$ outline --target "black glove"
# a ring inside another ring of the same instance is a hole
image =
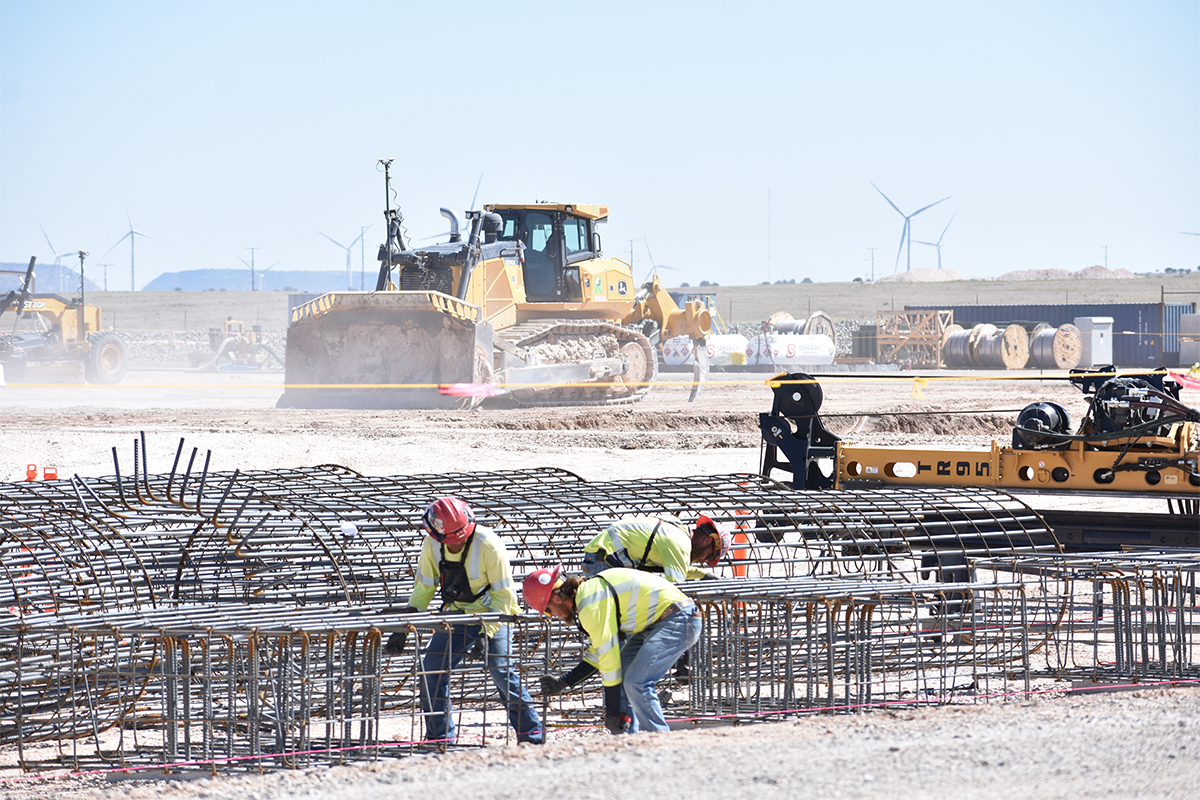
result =
[[[403,653],[407,642],[408,635],[408,631],[396,631],[391,634],[385,645],[384,650],[388,655],[397,656]]]
[[[467,647],[466,654],[467,658],[473,660],[482,660],[485,655],[485,646],[486,636],[480,635]]]
[[[541,691],[543,696],[552,696],[560,694],[566,690],[568,686],[567,682],[563,678],[547,674],[540,677]]]
[[[620,734],[624,732],[624,722],[623,717],[619,714],[614,716],[605,714],[604,723],[606,728],[610,734]]]
[[[613,686],[605,686],[603,690],[604,702],[605,726],[613,733],[620,733],[622,729],[621,714],[622,685]],[[614,729],[612,720],[616,720]]]

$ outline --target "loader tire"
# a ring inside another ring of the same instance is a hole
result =
[[[121,381],[126,373],[128,366],[127,350],[124,341],[118,334],[111,332],[101,332],[88,337],[90,348],[84,360],[85,379],[90,383],[115,384]]]

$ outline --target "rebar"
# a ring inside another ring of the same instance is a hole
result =
[[[1028,690],[1033,678],[1105,681],[1200,678],[1196,641],[1197,555],[1193,552],[1064,555],[1041,516],[1006,493],[969,488],[801,492],[751,474],[592,483],[557,468],[474,474],[369,477],[337,465],[265,471],[213,472],[208,452],[197,475],[195,448],[181,473],[182,439],[168,474],[152,474],[144,436],[135,441],[133,478],[123,478],[114,447],[114,477],[0,485],[0,636],[0,743],[17,743],[22,767],[154,764],[294,767],[443,746],[422,741],[419,647],[453,615],[384,613],[408,598],[423,536],[424,507],[440,496],[461,496],[507,543],[516,575],[554,562],[575,568],[587,540],[626,514],[708,515],[734,531],[733,547],[713,579],[681,586],[703,608],[704,628],[688,677],[673,687],[670,718],[737,718],[858,711],[893,703],[971,701]],[[526,685],[570,668],[586,648],[577,631],[556,621],[527,616],[513,620],[513,660]],[[483,663],[466,661],[450,683],[470,743],[511,735]],[[588,685],[545,704],[549,729],[598,715],[599,685]],[[397,658],[383,655],[380,636],[407,629],[418,647]],[[38,741],[57,744],[50,762],[25,752]]]

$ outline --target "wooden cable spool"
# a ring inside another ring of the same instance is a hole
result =
[[[997,332],[999,328],[989,323],[982,323],[974,326],[968,338],[967,355],[971,366],[978,368],[986,368],[987,366],[980,351],[981,342]]]
[[[1010,370],[1021,369],[1025,367],[1029,359],[1028,337],[1023,327],[1016,324],[1011,324],[1003,330],[1000,347],[1001,351],[1000,358],[1004,367]]]
[[[984,326],[976,338],[974,348],[975,359],[978,366],[993,369],[1022,369],[1028,360],[1028,342],[1026,333],[1020,325],[1012,324],[1001,330],[991,325]]]
[[[1057,328],[1047,327],[1035,331],[1030,340],[1030,366],[1042,369],[1070,369],[1077,365],[1082,355],[1082,337],[1077,327],[1071,324],[1065,324]]]
[[[971,331],[956,324],[948,327],[943,339],[943,358],[946,366],[950,368],[969,368],[971,364],[967,352],[968,342]]]

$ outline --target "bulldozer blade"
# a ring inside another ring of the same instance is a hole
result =
[[[698,397],[704,383],[707,379],[709,374],[709,365],[706,340],[702,339],[693,339],[694,366],[693,377],[693,383],[688,402],[694,402]]]
[[[276,406],[285,408],[407,409],[467,408],[481,401],[479,397],[444,394],[438,389],[446,385],[488,383],[492,378],[493,330],[490,324],[477,318],[478,308],[436,292],[390,292],[330,294],[297,309],[289,328],[285,358],[285,391]]]

